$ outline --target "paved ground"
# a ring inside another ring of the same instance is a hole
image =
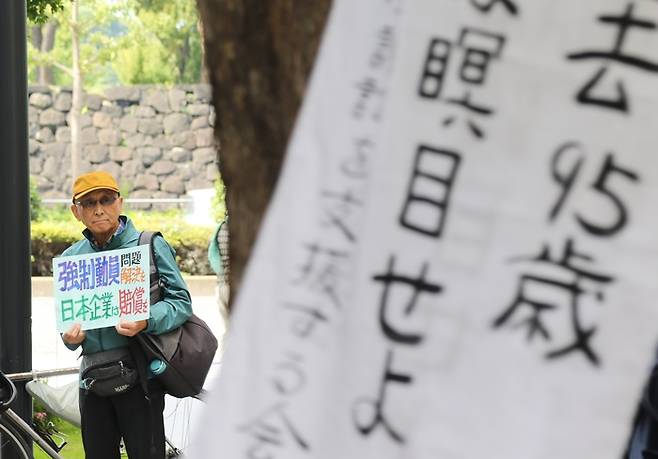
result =
[[[32,313],[32,351],[33,369],[40,370],[78,366],[78,352],[72,352],[63,345],[55,326],[55,310],[52,296],[48,296],[52,289],[52,285],[48,279],[38,279],[33,284]],[[220,340],[225,330],[224,319],[220,313],[219,292],[216,286],[214,276],[204,278],[191,278],[187,281],[192,295],[194,312],[208,324]],[[165,413],[168,435],[176,445],[186,445],[194,428],[197,414],[203,407],[201,402],[191,399],[180,400],[168,397]],[[217,377],[220,368],[221,352],[218,352],[205,386],[210,387],[213,379]],[[50,377],[47,384],[55,386],[63,385],[77,378],[77,376]],[[226,293],[222,289],[223,297]]]

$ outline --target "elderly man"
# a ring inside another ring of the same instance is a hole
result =
[[[84,388],[80,388],[80,405],[83,443],[87,459],[120,459],[119,444],[123,436],[129,459],[162,459],[164,455],[164,426],[163,422],[164,394],[156,379],[149,379],[147,395],[139,383],[117,395],[101,396]],[[175,260],[174,251],[163,238],[157,237],[153,240],[156,262],[163,287],[163,299],[151,305],[149,320],[121,321],[117,326],[83,331],[78,323],[61,335],[68,349],[74,350],[82,346],[83,361],[81,367],[85,365],[85,360],[104,352],[108,354],[129,346],[130,337],[142,332],[160,334],[178,327],[188,319],[192,312],[190,295]],[[137,246],[140,233],[129,219],[121,213],[123,203],[116,180],[109,173],[97,171],[81,175],[74,181],[72,212],[76,219],[82,222],[86,228],[83,232],[84,238],[62,252],[63,256],[80,255]]]

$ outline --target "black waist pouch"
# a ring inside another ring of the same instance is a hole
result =
[[[97,395],[105,397],[122,394],[137,384],[138,380],[138,375],[133,358],[130,352],[129,348],[119,348],[106,351],[83,355],[80,367],[80,387]]]

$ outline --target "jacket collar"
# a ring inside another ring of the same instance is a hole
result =
[[[89,229],[85,229],[82,233],[96,251],[105,250],[112,250],[121,247],[125,242],[134,237],[136,230],[131,220],[127,216],[121,215],[119,218],[120,224],[115,233],[109,239],[104,246],[100,247],[97,245],[92,234]]]

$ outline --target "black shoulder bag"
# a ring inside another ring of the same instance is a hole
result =
[[[181,327],[159,335],[141,332],[131,341],[134,353],[139,355],[138,360],[144,359],[144,364],[140,364],[140,377],[143,387],[146,388],[146,369],[152,361],[157,360],[164,362],[164,371],[155,376],[163,385],[166,392],[175,397],[182,398],[190,396],[195,397],[201,393],[206,378],[213,361],[218,345],[217,339],[204,321],[193,314]],[[158,232],[142,232],[139,239],[138,245],[150,244],[150,302],[152,306],[161,299],[163,286],[159,275],[152,241],[155,236],[163,236]]]

